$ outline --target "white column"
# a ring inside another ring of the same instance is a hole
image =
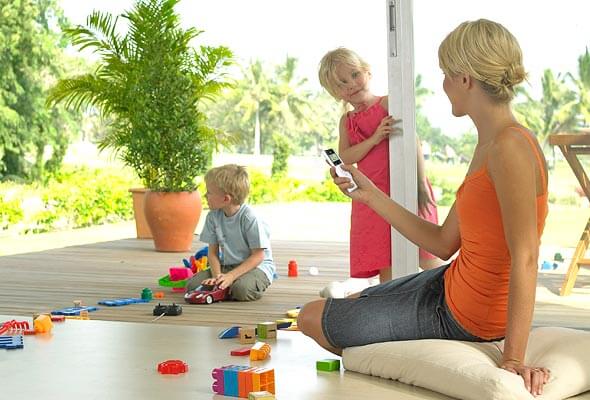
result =
[[[417,172],[415,122],[414,62],[413,39],[413,13],[412,6],[413,0],[386,0],[388,43],[387,55],[388,59],[389,113],[396,119],[403,119],[402,134],[392,135],[390,139],[390,174],[391,196],[394,200],[415,214],[417,207]],[[392,229],[392,267],[393,277],[399,277],[418,272],[418,254],[416,246],[399,234],[396,230]]]

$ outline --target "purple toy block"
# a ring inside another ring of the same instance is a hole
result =
[[[224,383],[223,374],[224,376],[223,369],[224,367],[220,368],[214,368],[212,371],[212,376],[214,380],[213,384],[212,385],[212,390],[216,393],[222,395],[224,394]]]

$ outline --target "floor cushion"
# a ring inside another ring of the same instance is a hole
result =
[[[536,399],[526,391],[521,377],[496,367],[501,359],[503,342],[476,343],[442,340],[417,340],[415,341],[387,342],[343,349],[343,366],[349,370],[390,379],[425,388],[461,399],[472,400],[489,399],[493,400]],[[590,390],[590,332],[565,328],[541,327],[533,330],[530,334],[526,359],[527,365],[542,366],[551,370],[551,379],[544,387],[544,394],[535,398],[539,400],[554,400],[563,399]]]

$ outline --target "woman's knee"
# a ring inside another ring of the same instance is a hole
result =
[[[321,330],[321,320],[325,304],[325,300],[317,300],[306,304],[301,310],[298,316],[297,323],[299,328],[305,335],[310,336],[316,336]]]

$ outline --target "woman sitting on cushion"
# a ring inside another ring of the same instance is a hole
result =
[[[470,341],[491,341],[506,338],[501,368],[521,376],[527,389],[534,395],[540,394],[549,377],[549,370],[525,365],[524,360],[535,300],[538,252],[547,210],[547,169],[543,154],[534,135],[520,124],[511,112],[510,102],[514,96],[514,87],[525,79],[521,50],[514,36],[500,24],[484,19],[463,23],[448,35],[439,47],[439,64],[444,73],[443,88],[451,103],[454,117],[469,116],[477,128],[478,140],[466,177],[457,192],[456,201],[442,226],[435,225],[416,216],[389,198],[354,167],[347,167],[359,188],[349,194],[350,180],[333,175],[334,181],[346,195],[369,206],[403,235],[418,246],[443,259],[448,259],[459,250],[456,259],[449,265],[405,277],[367,289],[346,299],[323,299],[308,303],[300,312],[298,323],[301,330],[331,352],[341,354],[342,348],[378,342],[434,338]]]

